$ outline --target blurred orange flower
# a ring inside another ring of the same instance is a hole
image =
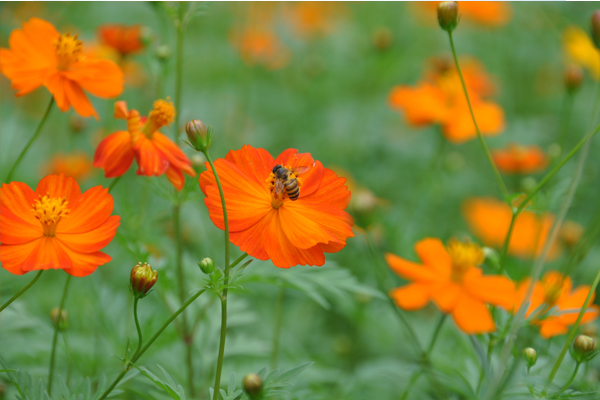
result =
[[[532,323],[539,326],[541,336],[547,339],[553,336],[566,334],[570,325],[574,324],[591,288],[587,285],[581,285],[573,291],[571,278],[555,271],[548,271],[541,280],[535,283],[530,304],[526,313],[526,317],[532,316]],[[531,278],[527,278],[519,284],[515,306],[515,312],[519,309],[525,298],[527,290],[531,284]],[[586,310],[581,323],[588,323],[597,318],[600,311],[599,306],[593,305]],[[592,294],[591,303],[596,295]]]
[[[350,201],[350,193],[344,185],[345,181],[306,153],[299,153],[294,149],[285,150],[275,160],[266,150],[245,145],[242,149],[229,152],[224,159],[218,159],[215,163],[224,191],[230,228],[230,241],[257,259],[266,260],[270,259],[277,267],[286,268],[300,264],[322,266],[325,261],[324,253],[336,252],[345,247],[347,238],[354,236],[352,232],[353,219],[344,211]],[[211,219],[218,228],[225,229],[220,196],[211,168],[207,162],[207,170],[200,175],[199,184],[206,197],[205,201]],[[277,179],[272,171],[277,164],[291,170],[289,177],[297,180],[300,195],[296,201],[291,201],[285,190],[278,194],[274,187]],[[297,167],[310,167],[298,177],[292,170]]]
[[[92,58],[99,58],[111,60],[119,66],[123,74],[125,85],[131,87],[142,87],[148,80],[147,74],[142,66],[132,58],[123,57],[116,49],[107,45],[96,42],[93,42],[85,45],[84,51],[85,55]]]
[[[60,153],[56,154],[52,158],[44,167],[45,175],[54,174],[61,174],[71,177],[77,181],[81,181],[89,176],[92,169],[92,160],[86,153],[80,152],[69,153],[71,154]]]
[[[471,229],[486,245],[498,248],[502,248],[509,229],[512,216],[511,208],[504,202],[493,198],[473,198],[466,201],[463,206],[463,213]],[[529,211],[524,211],[516,218],[508,248],[508,254],[523,258],[530,258],[540,253],[547,239],[550,229],[554,221],[554,216],[549,213],[539,215]],[[558,258],[562,250],[560,244],[555,242],[551,246],[548,256],[549,261]]]
[[[522,145],[512,143],[503,149],[492,150],[492,157],[499,170],[505,173],[512,174],[527,174],[539,172],[546,168],[548,164],[548,158],[544,152],[537,146],[531,146],[527,147]]]
[[[77,35],[59,34],[52,24],[38,18],[32,18],[23,24],[23,28],[14,30],[11,34],[9,40],[10,49],[0,49],[0,71],[11,80],[12,87],[17,90],[16,96],[22,96],[43,85],[51,92],[59,109],[64,112],[72,106],[80,116],[93,116],[98,120],[98,116],[83,90],[103,98],[117,97],[122,91],[123,83],[123,74],[117,65],[111,61],[88,58],[82,55],[82,42],[77,39]]]
[[[298,2],[284,3],[284,16],[296,34],[303,37],[320,36],[330,33],[334,27],[335,18],[340,16],[345,11],[343,3],[310,1],[302,1]]]
[[[507,2],[499,1],[461,1],[459,4],[459,12],[461,19],[468,20],[487,26],[494,27],[505,25],[512,19],[512,11],[511,7]],[[417,5],[433,20],[436,16],[437,7],[440,2],[436,1],[423,1],[412,3]]]
[[[478,266],[482,264],[485,257],[479,245],[454,239],[445,247],[439,238],[426,238],[415,244],[415,251],[423,264],[413,263],[388,252],[385,257],[390,268],[400,276],[413,282],[402,287],[394,289],[389,294],[400,308],[411,311],[422,309],[432,300],[444,313],[451,314],[458,327],[467,334],[477,334],[491,332],[497,328],[486,304],[497,305],[507,309],[512,309],[515,299],[515,285],[511,280],[503,276],[483,276],[482,271]]]
[[[595,80],[600,79],[600,51],[594,44],[588,33],[579,27],[571,26],[564,30],[563,35],[563,50],[569,62],[573,63],[580,66],[588,69]]]
[[[424,72],[424,79],[416,87],[412,87],[403,85],[392,88],[388,101],[391,108],[405,113],[406,118],[409,124],[417,127],[432,124],[440,124],[442,128],[442,134],[450,141],[458,144],[476,138],[476,132],[463,91],[459,76],[455,68],[446,62],[433,60],[433,68]],[[494,92],[495,88],[481,64],[474,60],[468,58],[460,62],[463,66],[463,73],[477,122],[483,135],[490,136],[500,134],[504,128],[504,111],[499,105],[482,99]]]
[[[190,176],[196,176],[188,158],[182,150],[166,136],[157,131],[162,127],[169,124],[174,120],[175,110],[171,102],[167,100],[155,100],[153,109],[149,114],[148,118],[141,117],[136,109],[129,111],[126,102],[122,101],[115,102],[114,118],[127,120],[127,131],[119,131],[109,135],[101,141],[95,152],[93,165],[103,169],[107,178],[120,176],[128,170],[135,158],[138,165],[137,175],[158,176],[165,174],[178,191],[185,185],[183,171]]]
[[[124,56],[138,52],[143,49],[144,45],[141,39],[140,30],[140,25],[131,25],[131,26],[120,24],[103,24],[98,30],[98,35],[102,43],[114,49],[122,56]]]
[[[288,65],[290,58],[290,53],[273,30],[263,27],[249,27],[245,29],[234,33],[231,38],[232,45],[237,48],[244,62],[250,65],[262,65],[268,69],[273,70],[280,69]]]
[[[4,269],[16,275],[21,275],[33,270],[61,269],[70,275],[80,277],[88,275],[95,271],[97,267],[110,261],[111,257],[100,251],[104,247],[114,238],[120,220],[120,216],[110,216],[113,210],[113,199],[108,190],[98,186],[91,188],[82,194],[79,186],[73,178],[62,175],[48,175],[40,181],[34,193],[25,183],[17,182],[3,184],[0,193],[0,261]]]

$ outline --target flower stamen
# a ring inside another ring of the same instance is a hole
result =
[[[77,35],[72,36],[68,33],[59,36],[54,42],[57,58],[57,68],[60,70],[66,70],[75,62],[79,61],[82,49],[83,42],[77,39]]]
[[[38,199],[33,203],[32,210],[35,218],[41,222],[43,229],[44,235],[52,237],[56,235],[57,226],[61,219],[67,217],[70,211],[68,207],[68,203],[66,197],[55,197],[51,198],[48,193],[44,196],[38,195]]]
[[[168,125],[173,121],[176,114],[176,111],[169,97],[165,100],[160,99],[154,102],[153,109],[150,113],[142,129],[145,135],[150,139],[154,133],[163,126]]]
[[[452,279],[456,282],[460,282],[467,271],[482,264],[485,258],[485,256],[481,248],[478,244],[469,241],[463,242],[453,237],[448,243],[446,247],[452,261]]]

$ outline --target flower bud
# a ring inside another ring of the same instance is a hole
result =
[[[575,340],[573,346],[573,356],[576,361],[580,363],[585,362],[591,359],[594,355],[595,343],[594,339],[588,336],[584,335],[578,335]]]
[[[65,331],[68,327],[68,312],[64,309],[60,310],[59,307],[55,307],[50,311],[50,316],[53,326],[57,327],[58,331]],[[59,316],[59,311],[61,312]]]
[[[210,131],[202,121],[196,119],[191,121],[186,124],[185,129],[189,142],[192,147],[198,151],[204,152],[211,146],[212,136]]]
[[[213,260],[208,257],[203,259],[198,264],[202,272],[206,274],[210,274],[215,271],[215,266]]]
[[[576,65],[568,65],[565,71],[565,86],[568,92],[568,93],[572,94],[576,92],[579,88],[583,82],[584,74],[582,68]]]
[[[458,6],[457,2],[451,1],[441,2],[438,6],[438,19],[440,27],[444,30],[451,32],[455,29],[458,23]]]
[[[142,26],[139,31],[140,35],[140,39],[142,43],[146,46],[150,45],[154,37],[154,33],[152,29],[150,27],[146,26]]]
[[[144,262],[144,263],[139,262],[132,268],[130,277],[132,293],[136,298],[140,299],[144,297],[148,294],[150,290],[156,282],[158,277],[158,272],[152,269],[149,263]]]
[[[159,61],[164,61],[168,60],[171,56],[172,52],[170,47],[167,45],[162,44],[164,45],[160,45],[156,48],[155,53],[156,56]]]
[[[596,10],[593,14],[591,20],[591,35],[596,47],[600,49],[600,10]]]
[[[243,382],[243,386],[245,390],[251,398],[255,398],[259,395],[262,390],[263,384],[262,380],[260,376],[256,374],[249,374],[244,378]]]
[[[372,37],[372,43],[377,49],[382,51],[386,50],[391,46],[393,41],[393,37],[392,33],[390,29],[382,26],[378,28],[373,32]]]
[[[524,349],[522,353],[525,360],[529,369],[532,367],[536,364],[538,356],[536,350],[530,347],[528,347]]]

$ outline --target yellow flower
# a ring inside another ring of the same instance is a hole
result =
[[[563,48],[568,60],[587,69],[588,69],[595,80],[600,79],[600,51],[594,45],[588,34],[581,28],[572,26],[565,29],[563,33]]]

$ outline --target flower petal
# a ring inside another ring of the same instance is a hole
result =
[[[100,120],[99,119],[98,115],[84,92],[80,86],[75,82],[68,79],[64,79],[63,83],[64,85],[64,89],[67,100],[73,107],[76,112],[81,116],[86,117],[93,116],[96,120]]]
[[[390,296],[394,301],[398,307],[408,311],[412,311],[421,309],[427,305],[431,298],[430,285],[416,283],[412,283],[399,288],[392,289],[390,292]]]
[[[21,270],[25,272],[36,270],[59,269],[67,269],[72,267],[72,262],[67,253],[62,248],[56,239],[52,237],[45,236],[36,241],[37,245],[32,250],[21,266]]]
[[[461,330],[467,334],[478,334],[491,332],[496,329],[495,324],[492,318],[489,310],[484,303],[463,292],[462,296],[459,299],[452,313],[453,319]]]
[[[120,224],[120,216],[111,216],[97,228],[81,233],[57,233],[56,238],[64,245],[75,252],[80,253],[93,253],[105,247],[115,236],[117,228]]]
[[[432,298],[437,305],[443,312],[448,313],[452,312],[457,305],[458,301],[461,297],[463,291],[462,287],[455,283],[451,281],[441,283],[431,290],[432,294]]]
[[[482,271],[478,268],[471,268],[465,275],[463,279],[463,285],[470,295],[487,303],[500,306],[508,310],[513,309],[515,303],[516,293],[514,282],[503,276],[482,276]]]
[[[87,91],[98,97],[105,98],[117,97],[123,90],[123,74],[120,68],[113,62],[109,60],[83,59],[75,63],[64,73],[65,77]]]
[[[111,257],[104,253],[99,251],[91,253],[78,253],[73,251],[66,247],[63,247],[64,250],[72,260],[72,267],[65,269],[65,272],[76,277],[84,277],[94,272],[98,266],[103,265],[111,261]]]
[[[85,233],[97,228],[103,224],[109,217],[112,212],[114,204],[112,196],[108,192],[108,188],[103,188],[99,186],[91,188],[85,192],[74,202],[69,204],[70,210],[68,217],[62,219],[57,226],[57,234],[74,234]]]
[[[60,198],[65,197],[69,203],[69,208],[73,209],[73,204],[81,194],[80,188],[76,180],[61,173],[60,175],[49,175],[42,179],[37,185],[35,193],[39,196],[43,196],[47,195],[52,198],[56,197]]]
[[[314,246],[319,243],[326,243],[334,241],[338,241],[338,238],[327,229],[329,226],[328,222],[339,223],[343,226],[343,221],[336,219],[334,215],[329,214],[326,210],[320,213],[301,206],[293,206],[291,201],[285,204],[279,208],[278,212],[281,223],[282,229],[289,240],[298,248],[307,249]],[[348,236],[353,234],[351,228],[345,224],[348,232]],[[327,219],[318,219],[318,217],[322,217]],[[336,211],[340,210],[332,209]],[[315,222],[320,221],[320,223]]]
[[[331,170],[323,167],[318,161],[313,169],[301,175],[302,185],[298,202],[314,204],[319,207],[326,203],[329,206],[344,209],[348,206],[351,196],[350,192],[345,185],[347,179],[339,177]],[[322,170],[320,182],[318,179],[318,173],[320,166]]]
[[[32,211],[32,206],[37,198],[36,194],[25,184],[20,182],[12,182],[9,184],[3,184],[0,190],[0,243],[9,244],[18,244],[27,242],[35,239],[42,235],[43,231],[41,225],[38,220],[34,218]]]
[[[12,245],[0,244],[0,258],[1,266],[12,274],[19,275],[24,274],[29,271],[22,270],[22,266],[25,261],[39,244],[42,239],[40,237],[39,239],[19,245]]]
[[[437,280],[437,277],[434,272],[426,268],[419,264],[406,260],[391,253],[386,253],[385,258],[388,265],[396,274],[408,280],[413,280],[421,282],[432,282]]]
[[[131,135],[126,131],[120,131],[109,135],[101,141],[96,150],[94,156],[94,161],[93,165],[103,169],[105,173],[105,177],[110,178],[120,176],[126,172],[132,164],[134,157],[134,151],[131,142]]]
[[[247,176],[255,178],[260,185],[266,186],[265,181],[269,176],[272,170],[275,165],[275,161],[271,155],[265,150],[260,148],[254,148],[248,145],[244,145],[240,150],[234,151],[230,151],[225,157],[226,160],[234,164],[241,170],[245,172]]]
[[[133,147],[138,165],[138,170],[135,172],[139,175],[152,176],[160,176],[165,172],[169,165],[167,157],[155,147],[151,140],[148,139],[144,134],[140,134],[137,139]]]
[[[174,143],[166,136],[156,131],[153,135],[151,140],[155,147],[165,155],[171,165],[191,176],[195,176],[195,172],[191,166],[191,163],[186,154]]]
[[[433,272],[445,278],[449,278],[451,271],[452,262],[449,254],[440,239],[434,238],[425,238],[415,244],[415,252],[426,267],[431,268]]]
[[[568,331],[568,326],[564,323],[558,318],[550,317],[540,322],[540,335],[545,339],[547,339],[554,336],[566,334]]]

